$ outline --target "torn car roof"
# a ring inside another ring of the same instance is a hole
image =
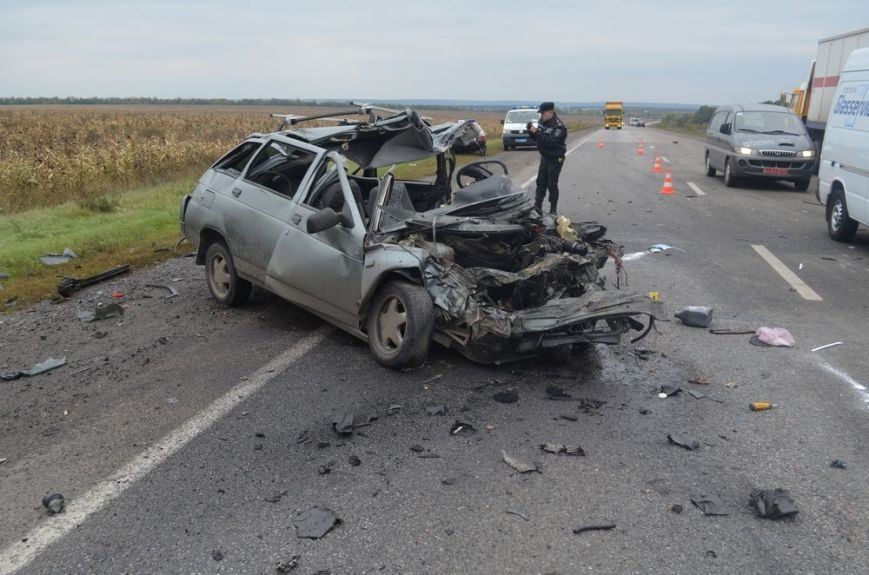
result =
[[[460,138],[471,120],[463,120],[432,125],[411,108],[385,118],[378,118],[373,122],[350,123],[343,125],[324,127],[296,128],[282,132],[285,136],[301,140],[340,153],[363,168],[376,168],[420,160],[440,154],[449,150],[454,140]]]

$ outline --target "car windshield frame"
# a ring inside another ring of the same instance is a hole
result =
[[[733,123],[733,132],[753,133],[769,135],[781,135],[802,136],[806,136],[806,130],[799,118],[795,115],[788,111],[756,110],[735,112]],[[768,125],[769,121],[774,115],[791,118],[791,122],[784,121],[779,125]],[[762,124],[745,125],[745,117],[754,118],[759,116],[762,118]]]
[[[505,119],[505,123],[510,124],[526,124],[529,122],[539,121],[539,113],[534,110],[513,110],[508,112]]]

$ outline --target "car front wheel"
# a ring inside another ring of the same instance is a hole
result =
[[[232,257],[227,247],[222,242],[214,242],[207,248],[205,259],[206,279],[210,290],[214,298],[219,302],[228,306],[237,306],[242,304],[249,298],[252,288],[251,283],[237,275]]]
[[[731,162],[729,158],[725,161],[724,178],[724,182],[725,186],[730,187],[734,187],[736,184],[736,180],[732,173]]]
[[[394,368],[412,367],[421,364],[427,357],[432,337],[434,322],[434,313],[432,299],[423,287],[404,281],[391,281],[382,287],[372,302],[367,321],[369,347],[377,362],[387,367]]]
[[[797,191],[807,191],[810,184],[811,179],[802,179],[794,181],[794,186]]]
[[[845,201],[844,194],[838,189],[828,198],[827,213],[828,232],[831,238],[836,241],[841,242],[851,242],[855,237],[858,226],[858,222],[850,218]]]
[[[710,159],[708,153],[707,154],[705,160],[705,162],[706,176],[710,177],[714,177],[716,174],[716,169],[712,167],[710,163]]]

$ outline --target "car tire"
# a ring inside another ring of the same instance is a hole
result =
[[[241,305],[249,299],[252,289],[252,283],[238,276],[232,257],[227,247],[221,242],[214,242],[207,249],[205,259],[206,280],[210,291],[215,300],[224,305],[232,307]]]
[[[736,183],[736,178],[732,175],[731,162],[729,158],[725,160],[724,177],[724,182],[725,186],[730,187],[735,187],[737,182]]]
[[[858,227],[858,222],[850,218],[846,205],[844,193],[838,189],[829,196],[827,204],[826,215],[829,235],[834,241],[847,243],[852,241],[856,234]]]
[[[712,167],[709,159],[709,155],[707,152],[705,159],[705,169],[706,169],[705,173],[707,177],[714,177],[716,174],[716,169]]]
[[[809,179],[800,179],[793,182],[796,190],[802,192],[807,191],[809,187],[811,180]]]
[[[385,284],[374,297],[366,320],[369,346],[376,361],[385,367],[394,368],[416,367],[426,359],[432,339],[434,323],[434,310],[431,296],[423,287],[408,282],[395,280]]]

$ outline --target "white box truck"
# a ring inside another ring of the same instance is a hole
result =
[[[833,98],[837,88],[841,71],[851,53],[857,49],[869,47],[869,27],[819,40],[816,57],[810,67],[808,79],[790,94],[789,108],[803,119],[817,150],[821,150]]]

